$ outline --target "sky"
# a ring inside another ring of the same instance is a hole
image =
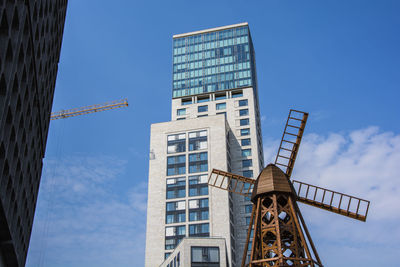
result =
[[[400,78],[400,29],[399,1],[343,0],[286,0],[138,1],[69,0],[53,107],[53,111],[78,107],[126,98],[130,107],[51,122],[36,212],[27,261],[27,267],[73,267],[144,266],[149,141],[151,124],[170,120],[172,86],[172,35],[248,21],[255,49],[265,162],[273,161],[290,107],[308,112],[310,116],[292,178],[370,200],[371,206],[366,223],[300,204],[302,212],[324,266],[397,266],[397,255],[400,250],[400,208],[397,204],[400,200],[399,168],[400,156],[399,92]]]

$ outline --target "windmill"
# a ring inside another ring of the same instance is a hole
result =
[[[242,195],[251,200],[253,204],[252,213],[248,230],[245,248],[242,261],[242,267],[245,266],[248,247],[251,247],[250,259],[247,267],[276,266],[323,266],[316,250],[297,203],[300,202],[358,220],[365,221],[367,216],[370,202],[366,200],[302,182],[290,179],[308,116],[304,111],[290,110],[277,155],[274,164],[267,165],[258,176],[256,180],[215,169],[211,173],[207,184],[211,186],[226,190],[230,192]]]

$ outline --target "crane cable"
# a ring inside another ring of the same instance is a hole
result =
[[[46,168],[52,168],[51,173],[46,177],[49,185],[49,190],[42,193],[45,198],[47,192],[48,200],[46,206],[44,220],[44,226],[41,235],[39,239],[40,243],[39,257],[37,266],[41,267],[45,266],[47,246],[50,227],[51,227],[53,211],[54,207],[54,201],[56,185],[56,177],[59,166],[60,160],[60,156],[62,153],[62,145],[65,122],[63,121],[56,135],[56,147],[55,160],[54,165],[46,163]],[[43,191],[45,185],[42,180]],[[49,124],[52,126],[53,124]]]

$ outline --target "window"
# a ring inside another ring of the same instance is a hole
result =
[[[240,108],[242,106],[248,106],[248,100],[246,99],[242,100],[239,100],[239,104]]]
[[[202,97],[198,97],[197,100],[198,103],[208,102],[210,100],[209,96],[204,96]]]
[[[169,199],[177,198],[181,198],[186,196],[186,182],[185,177],[180,177],[182,178],[177,178],[167,179],[167,183],[166,198]]]
[[[242,149],[242,156],[244,157],[251,156],[251,149]]]
[[[245,213],[251,213],[252,211],[252,206],[254,205],[250,204],[249,205],[245,205]]]
[[[173,153],[185,152],[186,148],[186,134],[182,133],[184,134],[180,134],[168,135],[167,139],[168,141],[167,152],[168,154]]]
[[[216,104],[216,110],[222,110],[226,109],[226,103],[224,102],[225,103],[220,103]]]
[[[241,129],[240,131],[240,135],[243,136],[250,135],[250,129],[248,128],[244,128],[246,129]]]
[[[240,126],[244,126],[249,125],[249,119],[248,118],[246,119],[240,119]]]
[[[189,221],[193,221],[208,220],[209,218],[209,213],[208,209],[203,211],[199,210],[193,211],[189,211]]]
[[[207,175],[198,175],[196,176],[189,176],[189,196],[195,196],[208,195],[208,179]]]
[[[165,230],[165,249],[168,250],[174,249],[186,235],[186,229],[185,225],[181,225],[183,226],[178,226],[166,227]]]
[[[245,168],[253,166],[252,165],[252,160],[250,159],[245,159],[247,160],[242,160],[242,167]]]
[[[249,138],[245,139],[241,139],[241,146],[247,146],[251,145],[251,142]]]
[[[186,108],[182,108],[184,109],[179,109],[177,110],[177,114],[178,116],[182,115],[186,115]]]
[[[221,100],[226,99],[226,94],[216,94],[215,96],[215,100]]]
[[[166,224],[182,222],[184,222],[186,221],[185,214],[185,201],[178,201],[176,202],[167,202],[166,205]]]
[[[196,117],[207,117],[209,115],[205,114],[203,115],[199,115]]]
[[[171,156],[167,157],[167,176],[174,175],[185,174],[186,170],[186,159],[185,155],[180,155],[178,156]]]
[[[208,156],[207,152],[203,152],[199,153],[189,154],[189,173],[204,172],[208,171]]]
[[[208,131],[205,130],[201,131],[193,132],[189,133],[189,151],[194,151],[198,150],[207,149],[207,132]]]
[[[206,105],[202,106],[198,106],[198,112],[207,112],[208,110],[208,106]]]
[[[189,200],[189,221],[195,221],[208,220],[208,198],[204,198],[202,199],[195,199]]]
[[[185,120],[187,118],[184,117],[180,117],[182,118],[177,118],[177,120]]]
[[[247,171],[243,171],[243,176],[245,177],[252,178],[253,176],[253,171],[251,170],[245,170]]]
[[[194,267],[215,267],[220,266],[219,249],[218,247],[191,247],[191,266]]]
[[[232,98],[242,97],[243,95],[243,91],[239,90],[241,91],[236,91],[232,92]]]
[[[245,218],[246,220],[246,226],[249,226],[251,217],[247,217]]]
[[[199,199],[189,200],[189,210],[195,209],[199,209],[208,208],[209,206],[209,202],[208,198],[202,198],[204,199]]]
[[[185,98],[187,99],[182,99],[182,103],[181,101],[182,105],[184,105],[192,104],[192,98]]]
[[[197,236],[208,237],[209,235],[209,223],[205,223],[201,224],[195,224],[189,225],[189,236]]]
[[[243,109],[239,110],[239,115],[242,116],[246,116],[250,113],[248,113],[248,109]]]

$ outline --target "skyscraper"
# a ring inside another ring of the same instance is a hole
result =
[[[0,1],[0,8],[0,266],[24,266],[28,249],[42,168],[42,160],[44,156],[60,52],[67,4],[67,0],[32,0],[28,1]]]
[[[173,73],[171,122],[152,124],[151,129],[148,195],[146,246],[146,266],[167,266],[172,262],[181,266],[238,266],[241,260],[251,211],[251,203],[241,196],[231,194],[225,191],[207,187],[208,174],[214,168],[225,170],[248,177],[256,177],[263,167],[263,156],[254,49],[248,23],[233,25],[176,35],[173,36]]]

